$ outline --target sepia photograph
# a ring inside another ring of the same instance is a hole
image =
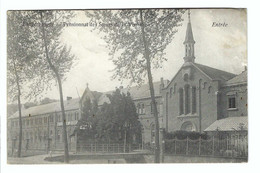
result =
[[[247,20],[247,8],[130,8],[128,9],[104,9],[56,10],[52,9],[38,10],[7,10],[7,51],[6,63],[7,69],[7,92],[6,139],[7,149],[0,152],[7,154],[7,165],[26,164],[121,164],[230,163],[248,163],[248,82]]]

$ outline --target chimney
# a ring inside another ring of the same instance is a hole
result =
[[[161,77],[160,84],[160,93],[161,91],[164,87],[164,82],[163,77]]]
[[[67,101],[72,99],[72,97],[67,96]]]

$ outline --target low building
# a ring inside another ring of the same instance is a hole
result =
[[[22,149],[25,150],[29,149],[34,150],[40,150],[44,151],[53,150],[63,150],[64,146],[62,134],[62,115],[60,106],[60,102],[54,102],[46,104],[32,107],[26,109],[22,109]],[[68,98],[64,103],[66,118],[68,141],[70,150],[75,150],[75,137],[71,135],[73,132],[77,123],[81,116],[80,108],[79,103],[79,99],[74,99]],[[7,142],[9,154],[13,153],[16,148],[17,150],[19,139],[19,112],[17,112],[8,118]]]

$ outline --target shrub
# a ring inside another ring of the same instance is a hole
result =
[[[208,139],[208,135],[206,133],[202,133],[191,131],[193,132],[185,131],[176,131],[172,132],[166,132],[165,134],[165,138],[166,140],[177,139],[182,140],[187,138],[188,137],[189,139],[196,140],[200,138],[200,137],[205,140],[206,139]]]

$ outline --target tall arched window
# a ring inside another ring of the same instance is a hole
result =
[[[181,116],[184,112],[183,101],[183,88],[180,88],[179,91],[179,113]]]
[[[185,114],[189,114],[190,112],[190,87],[187,83],[187,86],[186,84],[184,88],[185,90]]]
[[[204,82],[203,85],[203,89],[205,89],[207,85],[207,82]]]
[[[173,89],[173,93],[176,93],[176,88],[177,84],[175,82]]]
[[[170,98],[172,98],[173,92],[173,88],[171,86],[170,91]]]
[[[141,105],[141,113],[144,114],[145,114],[145,107],[143,102]]]
[[[208,88],[208,93],[212,93],[211,92],[212,87],[210,85]]]
[[[196,87],[192,87],[192,112],[193,114],[196,113]]]

